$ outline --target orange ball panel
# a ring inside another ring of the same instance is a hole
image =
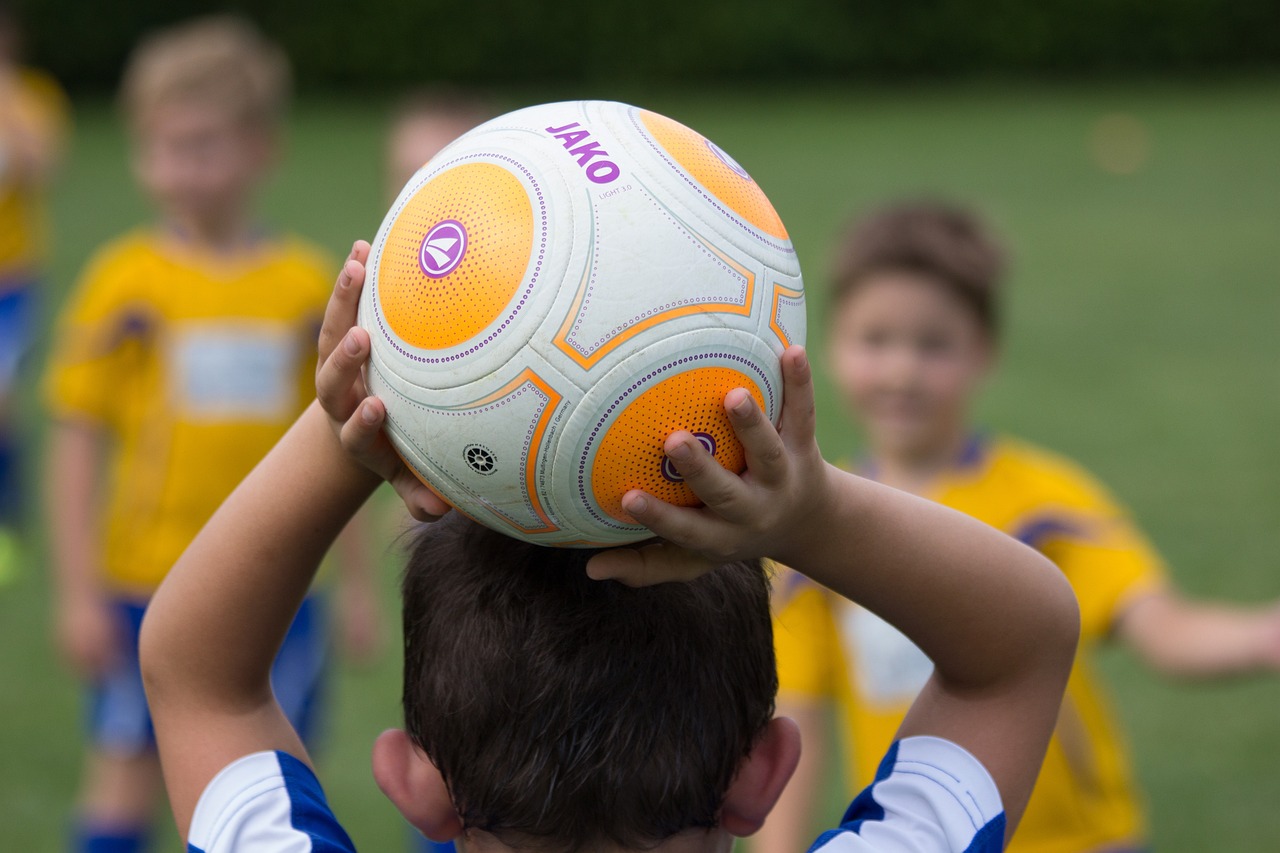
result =
[[[640,489],[665,501],[682,506],[697,506],[701,502],[670,466],[663,449],[664,442],[674,431],[687,430],[714,447],[714,456],[730,471],[741,472],[745,467],[744,452],[733,431],[723,406],[725,394],[737,387],[746,388],[763,410],[765,403],[761,391],[749,377],[733,368],[707,367],[687,371],[663,380],[634,399],[615,419],[601,438],[591,471],[591,485],[594,499],[607,514],[627,524],[636,523],[622,508],[621,499],[629,490]]]
[[[760,187],[750,178],[736,171],[723,159],[714,152],[707,139],[695,131],[667,117],[642,110],[639,117],[647,130],[668,155],[709,193],[746,222],[765,233],[779,239],[788,239],[788,234],[780,218]]]
[[[377,271],[378,304],[389,327],[406,343],[424,349],[434,350],[452,348],[474,337],[499,318],[520,289],[530,260],[534,238],[533,208],[524,185],[508,170],[492,163],[470,163],[453,167],[430,180],[407,201],[388,231]],[[432,264],[431,250],[440,251],[438,245],[463,256],[446,261],[447,255],[435,255],[442,267],[457,262],[447,273],[434,277],[427,274],[423,259]],[[460,225],[462,229],[444,232],[437,247],[423,248],[430,231],[445,221]]]

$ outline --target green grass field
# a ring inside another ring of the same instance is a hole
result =
[[[1015,250],[1003,368],[981,404],[982,421],[1072,455],[1108,482],[1161,547],[1179,584],[1193,594],[1248,601],[1280,595],[1280,563],[1272,537],[1280,520],[1280,80],[1191,85],[1133,84],[1098,87],[1019,86],[877,90],[822,88],[801,93],[712,91],[695,94],[584,91],[554,95],[619,97],[655,107],[705,132],[734,154],[766,188],[794,237],[811,284],[811,346],[821,347],[825,253],[832,235],[849,212],[898,195],[937,192],[972,201],[988,212]],[[1147,672],[1124,651],[1101,655],[1151,806],[1156,851],[1274,851],[1280,843],[1280,680],[1263,678],[1203,685],[1169,683]],[[19,851],[57,851],[65,834],[79,761],[80,693],[56,662],[47,639],[48,591],[38,552],[28,573],[0,595],[0,849]],[[263,200],[269,219],[344,253],[352,238],[373,236],[383,209],[380,164],[383,103],[306,101],[296,110],[283,169]],[[81,108],[74,146],[53,203],[56,245],[50,301],[56,303],[95,244],[145,219],[147,207],[130,185],[124,135],[106,104]],[[397,722],[399,663],[393,654],[373,670],[339,672],[329,747],[319,758],[331,797],[362,850],[401,850],[404,830],[371,781],[367,755],[375,733]],[[1133,174],[1111,174],[1095,164],[1089,142],[1099,118],[1118,113],[1133,116],[1149,136],[1149,158]],[[838,405],[825,387],[820,437],[831,456],[857,446]],[[390,549],[385,562],[389,602],[397,568]],[[547,99],[542,92],[511,103]]]

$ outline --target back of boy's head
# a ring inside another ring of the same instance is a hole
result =
[[[290,68],[286,54],[245,19],[222,15],[196,19],[164,29],[144,39],[131,55],[120,86],[123,105],[135,125],[158,108],[176,103],[226,111],[233,119],[255,128],[272,129],[283,118],[290,92]]]
[[[404,710],[407,732],[440,769],[465,828],[489,832],[506,844],[534,850],[583,851],[611,845],[644,850],[685,829],[715,827],[725,793],[738,765],[772,717],[777,684],[765,569],[757,562],[727,564],[690,583],[636,588],[588,579],[584,566],[594,551],[544,548],[510,539],[454,514],[428,529],[411,556],[403,583],[405,652]]]
[[[956,205],[934,201],[912,201],[888,206],[855,220],[838,241],[832,268],[832,304],[838,303],[876,275],[905,273],[928,279],[955,294],[972,311],[985,332],[994,339],[998,331],[998,295],[1005,264],[1005,250],[977,213]]]

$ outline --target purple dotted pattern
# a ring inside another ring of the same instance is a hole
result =
[[[407,350],[399,344],[385,324],[382,314],[377,309],[377,282],[375,277],[371,294],[374,315],[383,338],[402,356],[416,362],[426,364],[444,364],[454,362],[472,355],[497,338],[512,322],[530,297],[541,272],[546,253],[548,238],[548,222],[546,204],[543,191],[529,170],[522,164],[511,157],[485,152],[477,152],[446,162],[431,175],[433,177],[448,168],[470,160],[500,160],[512,165],[522,173],[532,186],[539,206],[541,226],[540,241],[534,270],[518,302],[498,328],[466,350],[442,357],[427,357]],[[395,209],[394,221],[413,194],[409,194]],[[385,239],[385,234],[375,250],[380,262],[381,252]]]
[[[672,169],[684,181],[722,214],[750,236],[772,249],[788,254],[794,254],[794,248],[788,243],[784,244],[772,241],[724,207],[716,198],[708,193],[681,168],[671,160],[667,154],[646,132],[637,118],[637,109],[631,106],[628,110],[629,118],[634,128],[649,145]]]
[[[726,302],[726,298],[718,295],[692,296],[670,301],[639,313],[609,330],[588,346],[575,340],[576,333],[580,330],[582,319],[588,308],[596,284],[598,268],[596,262],[599,256],[593,252],[592,271],[582,303],[571,331],[565,340],[579,353],[586,357],[634,324],[658,314],[689,305]],[[646,196],[651,204],[692,244],[705,256],[727,273],[739,279],[741,283],[735,304],[745,304],[747,297],[748,279],[707,248],[705,244],[691,233],[646,191]],[[596,216],[595,246],[602,246]]]
[[[614,399],[597,421],[587,438],[579,458],[577,477],[577,490],[581,504],[595,521],[609,528],[622,531],[630,531],[641,529],[638,525],[626,525],[599,511],[589,493],[587,469],[597,440],[614,414],[623,408],[623,403],[642,390],[653,380],[663,378],[672,371],[679,372],[698,362],[709,360],[728,361],[746,368],[759,379],[759,387],[764,390],[767,400],[766,412],[776,410],[776,399],[774,386],[769,376],[756,362],[735,353],[709,352],[675,359],[650,371],[634,381]]]

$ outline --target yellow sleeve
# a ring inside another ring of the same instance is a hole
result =
[[[835,699],[837,694],[840,646],[832,605],[831,594],[792,570],[780,567],[775,583],[773,629],[779,681],[779,696],[783,699],[790,697],[806,701]]]
[[[1157,551],[1136,527],[1126,512],[1096,483],[1081,481],[1073,485],[1068,505],[1044,519],[1038,536],[1020,537],[1037,547],[1061,569],[1075,591],[1080,606],[1082,643],[1100,639],[1108,634],[1117,616],[1137,598],[1162,588],[1167,572]]]
[[[55,418],[89,420],[109,425],[116,420],[119,407],[126,397],[121,386],[136,376],[143,352],[155,335],[155,314],[139,288],[137,275],[130,275],[129,252],[112,252],[91,262],[59,316],[44,381],[44,398],[50,412]]]

